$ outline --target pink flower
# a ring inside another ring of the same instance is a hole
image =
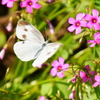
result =
[[[26,11],[30,13],[32,13],[32,8],[38,9],[42,6],[36,3],[38,0],[25,0],[24,2],[23,0],[20,4],[21,7],[23,7],[21,8],[26,7]]]
[[[97,44],[100,44],[100,32],[96,33],[94,35],[94,40],[88,40],[88,43],[93,43],[88,47],[93,47]]]
[[[6,26],[6,30],[9,32],[13,31],[12,30],[12,21],[9,21],[8,25]]]
[[[88,81],[89,80],[92,85],[93,82],[93,78],[92,77],[98,73],[94,71],[90,71],[90,67],[88,66],[89,67],[85,66],[86,72],[86,73],[83,71],[79,71],[79,75],[82,79],[83,84],[84,83]]]
[[[48,2],[46,3],[51,3],[55,1],[56,0],[45,0]]]
[[[85,70],[87,71],[85,72],[89,72],[91,70],[89,65],[86,65],[84,69]]]
[[[38,100],[48,100],[50,99],[45,99],[45,96],[41,96]]]
[[[0,60],[2,60],[4,58],[5,52],[7,48],[7,43],[0,52]]]
[[[53,68],[52,68],[50,73],[51,73],[52,76],[55,76],[56,75],[60,78],[64,77],[64,73],[63,72],[67,70],[69,66],[69,64],[64,64],[64,59],[61,57],[59,57],[58,62],[56,59],[52,64]]]
[[[78,77],[77,73],[71,80],[74,84],[75,83],[77,78],[78,78]]]
[[[46,20],[47,23],[50,29],[51,34],[54,34],[54,28],[52,24],[49,20]]]
[[[98,87],[96,86],[100,85],[100,76],[98,75],[97,74],[94,78],[95,82],[96,81],[93,85],[93,87]]]
[[[13,6],[14,1],[18,1],[16,0],[2,0],[1,4],[3,5],[7,4],[7,7],[12,8],[10,7],[14,7]]]
[[[72,92],[69,96],[69,99],[73,99],[74,100],[75,94],[75,90],[72,90]]]
[[[78,13],[76,16],[76,21],[74,18],[70,17],[68,20],[69,23],[72,24],[72,25],[68,27],[68,31],[70,32],[74,32],[72,31],[76,30],[75,34],[79,34],[82,30],[81,31],[81,27],[86,27],[87,22],[83,19],[85,15],[84,13]]]
[[[92,15],[89,14],[86,14],[86,16],[83,18],[89,21],[89,22],[87,23],[87,27],[90,28],[94,27],[95,30],[100,30],[100,25],[99,25],[99,22],[100,22],[100,16],[99,16],[99,13],[98,10],[95,9],[92,9]],[[93,16],[92,16],[93,15]]]

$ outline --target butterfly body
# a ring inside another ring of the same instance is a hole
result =
[[[14,45],[14,51],[18,58],[22,60],[23,61],[29,61],[35,59],[35,60],[32,65],[33,66],[35,67],[38,66],[43,63],[55,53],[62,44],[60,43],[48,43],[48,41],[45,41],[44,38],[40,32],[32,25],[25,21],[21,19],[20,21],[19,19],[16,29],[16,36],[23,41],[16,42]]]
[[[43,43],[41,49],[39,49],[35,55],[36,59],[38,57],[39,53],[43,50],[47,43]]]

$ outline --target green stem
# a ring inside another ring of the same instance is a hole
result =
[[[46,76],[49,71],[50,71],[51,67],[50,65],[49,65],[42,74],[39,80],[42,80],[46,77],[48,76]]]
[[[22,73],[20,77],[21,79],[20,78],[20,82],[21,84],[25,76],[27,67],[27,62],[25,62],[23,68]]]
[[[14,73],[14,77],[15,79],[18,75],[19,74],[22,62],[20,59],[16,68],[15,75]]]

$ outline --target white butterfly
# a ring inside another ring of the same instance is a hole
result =
[[[16,36],[23,41],[16,42],[14,45],[14,51],[18,58],[22,60],[23,61],[28,61],[34,59],[35,59],[33,63],[32,62],[32,66],[34,66],[35,67],[40,65],[44,63],[47,59],[53,55],[62,44],[60,43],[46,43],[48,42],[44,40],[44,38],[40,32],[32,25],[25,21],[21,19],[18,22],[16,29]]]

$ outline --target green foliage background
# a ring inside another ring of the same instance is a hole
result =
[[[34,61],[24,62],[21,61],[16,57],[14,62],[9,66],[9,70],[6,74],[4,78],[0,82],[0,100],[37,100],[40,96],[45,95],[48,99],[53,100],[68,100],[70,94],[72,90],[72,87],[74,87],[77,93],[76,94],[76,99],[74,100],[80,100],[80,97],[82,97],[82,100],[99,100],[100,98],[100,87],[94,88],[88,83],[84,84],[85,83],[74,83],[74,84],[70,81],[74,75],[72,72],[72,68],[69,68],[69,70],[65,72],[65,76],[64,78],[52,77],[50,74],[50,69],[52,68],[51,64],[53,61],[58,59],[58,57],[62,57],[64,58],[66,63],[69,63],[71,67],[75,68],[79,69],[83,68],[87,64],[91,65],[91,69],[98,70],[98,72],[100,71],[99,66],[100,68],[99,63],[96,63],[95,64],[95,60],[99,62],[100,51],[100,47],[98,45],[94,48],[89,48],[87,45],[87,40],[91,38],[89,34],[91,34],[89,30],[84,29],[82,33],[78,35],[75,35],[74,32],[70,34],[67,30],[68,25],[69,27],[68,21],[67,23],[69,17],[74,17],[75,19],[76,14],[81,12],[90,13],[93,8],[99,10],[100,12],[100,0],[57,0],[52,4],[48,4],[46,3],[42,0],[38,2],[43,6],[38,10],[34,10],[33,14],[29,14],[25,12],[25,9],[21,9],[21,10],[26,13],[23,15],[25,20],[29,22],[34,25],[42,32],[46,29],[48,29],[48,26],[45,20],[48,19],[53,23],[55,30],[55,34],[51,37],[56,38],[56,40],[56,41],[62,43],[64,45],[45,63],[49,63],[49,65],[48,66],[44,66],[40,69],[38,68],[32,67],[32,62]],[[1,31],[0,34],[0,48],[4,45],[6,41],[6,37],[5,33]],[[15,3],[14,7],[9,9],[9,13],[7,14],[10,14],[18,10],[19,2],[18,2],[16,3]],[[82,41],[79,43],[80,38]],[[51,39],[51,41],[55,41],[55,40]]]

